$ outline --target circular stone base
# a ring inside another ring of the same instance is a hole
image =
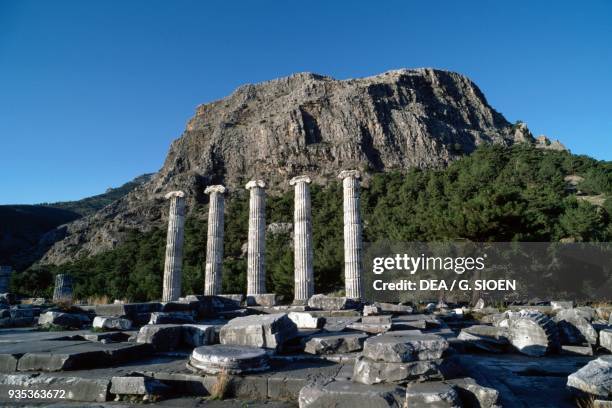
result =
[[[199,346],[193,350],[188,365],[190,369],[208,374],[217,374],[221,372],[225,372],[229,374],[238,374],[252,372],[263,371],[269,369],[269,357],[265,350],[259,348],[244,346],[222,345]]]

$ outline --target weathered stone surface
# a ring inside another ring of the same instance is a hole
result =
[[[561,342],[565,344],[580,344],[587,342],[592,345],[597,344],[597,333],[589,321],[585,318],[585,314],[576,309],[563,309],[558,312],[554,319],[558,326],[560,334]]]
[[[403,407],[403,402],[405,397],[403,389],[395,386],[386,385],[372,386],[345,381],[334,381],[324,385],[320,384],[314,384],[303,387],[300,391],[298,400],[300,408],[328,408],[332,407],[339,408],[398,408]]]
[[[335,310],[352,309],[357,307],[359,303],[354,300],[347,297],[343,297],[327,296],[323,294],[317,294],[308,299],[308,306],[313,309],[322,310]]]
[[[365,384],[394,383],[404,383],[417,380],[419,381],[440,380],[445,379],[442,370],[443,359],[402,362],[387,362],[375,361],[363,356],[356,359],[354,367],[353,377],[353,381]]]
[[[362,331],[362,332],[374,334],[379,334],[387,332],[392,328],[392,323],[368,323],[356,322],[348,325],[347,327],[352,330]]]
[[[480,298],[479,298],[477,302],[475,303],[474,308],[476,310],[481,310],[485,307],[485,303],[484,299]]]
[[[121,303],[101,305],[95,305],[95,315],[102,316],[127,317],[134,321],[134,317],[140,314],[148,314],[162,310],[160,302],[147,302],[145,303]]]
[[[424,383],[416,383],[408,384],[406,391],[406,406],[412,408],[426,408],[433,407],[440,408],[444,407],[457,408],[461,408],[461,402],[458,394],[451,385],[441,382],[428,382]]]
[[[599,338],[600,346],[606,349],[610,352],[612,352],[612,329],[604,329],[599,332]]]
[[[166,324],[187,324],[194,323],[195,321],[193,314],[189,312],[173,312],[169,313],[163,312],[153,312],[150,317],[149,324],[153,325]]]
[[[552,310],[555,311],[565,309],[572,309],[573,307],[573,301],[552,301],[550,302]]]
[[[130,330],[132,327],[132,323],[129,319],[116,317],[111,317],[95,316],[93,323],[93,328],[108,330]]]
[[[255,294],[247,295],[246,301],[248,306],[260,306],[271,307],[276,305],[276,294],[272,293],[263,293],[259,294]]]
[[[507,328],[482,325],[475,325],[462,329],[457,338],[468,345],[490,352],[500,352],[506,349],[510,342],[510,333]]]
[[[349,333],[345,334],[317,334],[310,338],[306,341],[304,351],[307,353],[320,355],[325,354],[348,353],[362,350],[364,342],[369,336],[365,334],[355,333]]]
[[[612,356],[605,356],[592,361],[574,373],[568,376],[567,386],[572,390],[580,394],[582,393],[605,399],[612,399]]]
[[[395,336],[390,336],[384,335],[370,338],[365,341],[363,351],[363,356],[375,361],[395,362],[397,363],[418,360],[426,360],[439,359],[448,347],[448,342],[443,338],[435,335],[427,334],[413,334],[415,335]]]
[[[558,350],[560,346],[559,341],[559,333],[556,324],[549,318],[541,312],[523,310],[518,313],[512,315],[509,320],[510,340],[512,345],[521,353],[532,356],[541,356],[549,352]]]
[[[172,191],[165,194],[165,198],[170,200],[170,206],[168,216],[167,236],[163,280],[162,298],[163,302],[179,300],[182,284],[182,255],[184,239],[185,207],[185,193],[182,191]]]
[[[67,328],[72,328],[79,329],[84,326],[90,324],[91,322],[88,316],[83,314],[76,314],[50,311],[44,313],[40,315],[38,320],[38,324],[42,326],[46,325],[50,325],[61,326]]]
[[[168,351],[177,349],[180,345],[182,333],[182,326],[173,324],[166,324],[162,325],[146,325],[140,328],[137,338],[137,343],[149,344],[154,347],[158,351]]]
[[[153,396],[151,395],[160,396],[169,393],[170,387],[155,379],[143,376],[116,376],[111,378],[110,394],[127,395],[144,395]]]
[[[281,347],[284,342],[296,336],[297,332],[297,327],[287,314],[283,314],[256,315],[234,318],[221,328],[220,335],[220,344],[233,345],[251,346],[272,349],[277,349]]]
[[[394,329],[402,330],[411,329],[422,329],[439,327],[441,325],[441,321],[434,316],[430,315],[422,314],[415,314],[413,315],[409,314],[396,317],[392,319]]]
[[[269,357],[266,351],[260,348],[244,346],[216,345],[210,346],[203,346],[195,348],[191,355],[189,363],[190,368],[209,374],[217,374],[221,372],[225,372],[229,374],[241,374],[251,372],[264,371],[269,368]]]
[[[147,346],[137,344],[121,343],[115,343],[107,344],[83,341],[73,344],[68,343],[65,347],[58,347],[48,351],[28,351],[19,359],[17,367],[18,371],[58,371],[82,369],[97,367],[103,367],[139,358],[148,354],[149,350]]]
[[[289,312],[288,316],[296,325],[298,329],[315,329],[323,327],[325,323],[325,319],[320,317],[313,317],[310,313],[304,312]]]
[[[597,315],[597,313],[595,309],[589,306],[578,306],[573,309],[576,313],[584,318],[588,321],[591,322]]]
[[[501,407],[499,400],[499,391],[493,388],[481,386],[471,377],[455,379],[444,381],[453,386],[457,392],[463,405],[468,407],[489,408],[496,408]]]
[[[182,326],[182,341],[186,346],[191,347],[197,347],[201,346],[214,344],[217,340],[215,331],[215,327],[216,326],[212,325],[187,324]]]
[[[356,316],[352,316],[340,317],[332,316],[330,317],[326,317],[325,323],[323,329],[328,332],[336,332],[345,331],[349,325],[357,322],[361,319]],[[312,312],[312,311],[308,312],[316,316],[316,311]]]

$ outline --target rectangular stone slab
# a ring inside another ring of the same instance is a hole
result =
[[[22,355],[19,359],[17,367],[17,371],[54,371],[71,370],[96,367],[104,367],[144,356],[150,352],[150,347],[141,344],[119,343],[106,344],[91,342],[80,342],[82,343],[57,348],[47,351],[29,351]]]

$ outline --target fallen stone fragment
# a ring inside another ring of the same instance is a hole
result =
[[[216,341],[215,325],[209,325],[187,324],[182,326],[182,343],[189,347],[197,347],[201,346],[214,344]]]
[[[568,388],[579,395],[588,395],[605,399],[612,399],[612,356],[604,356],[591,361],[586,365],[577,371],[569,375],[567,383]]]
[[[399,304],[385,303],[376,302],[372,305],[378,308],[384,313],[399,314],[408,314],[413,313],[413,307]]]
[[[182,331],[182,326],[171,324],[166,324],[162,325],[145,325],[140,329],[136,339],[137,343],[151,344],[156,351],[171,351],[176,349],[180,346]]]
[[[501,352],[505,350],[510,343],[510,333],[507,328],[483,325],[475,325],[462,329],[457,339],[462,341],[467,345],[489,352]]]
[[[532,356],[542,356],[549,352],[556,351],[560,348],[559,337],[559,333],[556,324],[549,318],[541,312],[523,310],[518,313],[512,315],[509,319],[510,340],[512,345],[521,353]]]
[[[359,306],[359,302],[349,298],[345,297],[338,297],[328,296],[321,294],[316,294],[311,297],[308,301],[308,306],[313,309],[322,310],[334,310],[353,309]]]
[[[288,316],[296,325],[298,329],[315,329],[323,327],[325,323],[325,319],[320,317],[313,317],[310,313],[304,312],[289,312]]]
[[[600,346],[606,349],[610,352],[612,352],[612,329],[604,329],[599,332],[599,338]]]
[[[149,324],[188,324],[196,322],[193,315],[191,312],[153,312],[150,316]]]
[[[247,306],[262,306],[271,307],[276,305],[276,294],[272,293],[270,294],[259,294],[247,295],[246,302]]]
[[[396,362],[405,362],[417,360],[426,360],[439,359],[449,346],[447,341],[443,338],[439,336],[430,334],[414,334],[403,336],[378,336],[367,339],[364,344],[363,352],[363,356],[375,361]]]
[[[563,309],[558,312],[554,319],[558,326],[562,343],[567,344],[583,344],[585,341],[593,345],[597,344],[597,333],[591,324],[578,309]]]
[[[44,313],[40,315],[38,320],[38,324],[42,326],[50,325],[59,326],[67,328],[72,328],[79,329],[84,326],[90,323],[90,320],[88,316],[83,314],[75,314],[52,311]]]
[[[550,303],[553,311],[564,309],[572,309],[573,307],[573,301],[551,301]]]
[[[327,384],[315,384],[307,385],[300,390],[298,401],[300,408],[384,408],[398,408],[403,407],[403,403],[405,396],[405,392],[401,388],[390,385],[385,385],[373,386],[344,381],[334,381]]]
[[[366,357],[361,356],[357,358],[355,362],[352,380],[364,384],[397,383],[405,383],[409,381],[423,381],[440,380],[444,379],[443,368],[443,359],[403,362],[399,363],[395,362],[388,362],[374,361]]]
[[[485,307],[485,303],[484,299],[480,298],[479,298],[477,302],[475,304],[473,308],[473,309],[477,310],[481,310]]]
[[[269,357],[266,351],[260,348],[244,346],[213,345],[211,346],[202,346],[194,349],[192,353],[188,364],[189,368],[208,374],[217,374],[223,372],[230,374],[241,374],[262,371],[269,369]]]
[[[117,376],[111,378],[111,384],[110,393],[118,395],[136,395],[157,396],[161,396],[169,393],[170,387],[151,377],[139,376]]]
[[[496,389],[479,385],[472,377],[455,379],[444,381],[453,386],[457,392],[463,405],[467,407],[492,408],[496,408],[501,407],[499,400],[499,393]]]
[[[305,353],[320,355],[327,354],[348,353],[362,350],[364,342],[368,337],[368,335],[359,333],[348,333],[346,334],[335,335],[319,334],[310,338],[306,341],[304,349]]]
[[[257,315],[234,318],[221,328],[220,335],[220,343],[228,345],[238,345],[260,347],[270,349],[278,349],[287,341],[297,335],[297,327],[293,321],[284,313],[279,314]]]
[[[382,313],[382,309],[379,307],[375,305],[365,305],[363,311],[363,316],[374,316],[379,315]]]
[[[387,332],[392,328],[392,323],[368,323],[356,322],[348,325],[347,327],[352,330],[362,331],[363,332],[373,334],[379,334]]]
[[[597,315],[597,313],[595,309],[589,306],[579,306],[574,308],[575,312],[577,313],[588,321],[591,322]]]
[[[358,317],[326,317],[325,322],[323,328],[325,331],[332,332],[338,332],[343,331],[347,329],[349,325],[359,322],[360,318]]]
[[[411,408],[432,407],[438,407],[461,408],[461,402],[458,394],[451,385],[441,382],[427,382],[425,383],[412,383],[407,385],[406,392],[406,406]]]
[[[93,323],[93,328],[108,330],[120,330],[118,331],[130,330],[132,327],[132,323],[129,319],[116,317],[111,317],[95,316]]]

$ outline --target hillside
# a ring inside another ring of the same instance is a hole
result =
[[[542,150],[524,144],[511,147],[483,145],[471,154],[442,169],[413,169],[406,172],[372,173],[362,190],[362,210],[364,222],[364,240],[371,243],[385,238],[399,242],[444,240],[556,242],[561,240],[609,242],[612,238],[612,162],[602,162],[563,151]],[[166,230],[163,225],[147,232],[129,231],[124,243],[109,251],[59,266],[41,265],[15,277],[15,289],[30,294],[49,295],[53,275],[60,271],[72,274],[76,278],[75,295],[80,298],[105,294],[112,299],[148,300],[160,298]],[[335,180],[324,186],[314,185],[312,191],[314,264],[317,293],[342,289],[343,267],[342,185]],[[292,298],[293,282],[293,255],[290,232],[269,226],[276,223],[293,223],[293,191],[268,197],[266,214],[269,227],[266,239],[267,286],[270,291]],[[246,283],[246,261],[244,251],[248,228],[248,194],[241,188],[230,193],[226,206],[223,275],[224,293],[244,292]],[[184,294],[202,293],[206,242],[206,205],[198,205],[186,220],[183,274]],[[602,208],[578,199],[576,188],[566,182],[568,178],[579,180],[578,189],[607,197]]]
[[[117,188],[109,188],[105,193],[75,201],[51,203],[46,203],[35,205],[0,205],[0,265],[10,265],[19,270],[28,266],[42,256],[53,243],[63,238],[66,231],[65,224],[76,220],[84,216],[92,214],[125,195],[131,191],[137,186],[151,179],[151,174],[145,174]]]
[[[330,184],[342,169],[358,168],[367,172],[407,171],[412,168],[430,168],[445,165],[485,144],[511,145],[516,142],[535,142],[525,125],[512,125],[489,105],[479,88],[466,77],[456,73],[432,69],[403,69],[365,78],[341,80],[315,74],[303,73],[258,84],[242,86],[226,98],[199,106],[181,137],[173,142],[162,168],[151,180],[100,211],[69,224],[64,239],[56,243],[45,255],[43,262],[58,264],[109,250],[126,241],[131,230],[146,232],[165,225],[167,212],[163,193],[177,189],[186,191],[189,212],[206,203],[203,188],[212,183],[223,183],[233,190],[241,190],[249,178],[260,177],[266,180],[272,194],[281,193],[289,188],[287,181],[295,175],[307,173],[320,185]]]

